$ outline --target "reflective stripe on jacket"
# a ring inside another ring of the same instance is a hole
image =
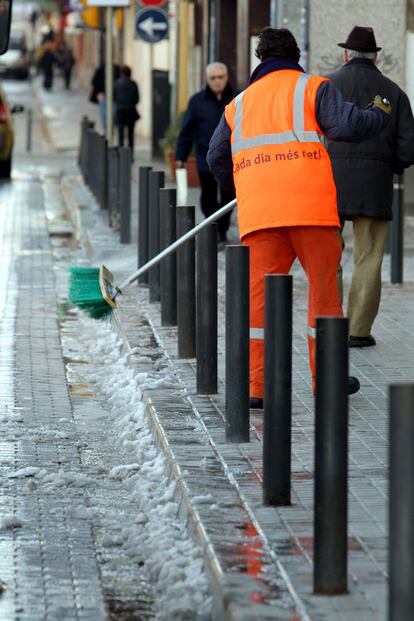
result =
[[[270,73],[252,84],[226,107],[225,116],[230,129],[234,179],[238,202],[240,234],[242,238],[250,232],[267,228],[302,225],[339,227],[335,187],[329,155],[322,142],[323,134],[315,117],[315,104],[317,89],[326,79],[288,69]]]

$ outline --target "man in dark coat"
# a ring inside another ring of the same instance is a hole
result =
[[[53,84],[54,70],[54,66],[56,62],[56,57],[54,51],[55,47],[53,41],[47,41],[44,45],[44,51],[42,55],[40,60],[39,65],[44,75],[43,84],[43,88],[49,92],[52,88]]]
[[[139,102],[139,91],[137,83],[131,79],[131,70],[129,66],[124,65],[121,69],[121,77],[115,82],[114,89],[114,100],[116,104],[116,121],[119,133],[119,147],[124,146],[124,140],[125,130],[127,127],[128,133],[128,144],[131,150],[131,155],[132,161],[134,154],[134,129],[136,121],[140,118],[138,113],[136,107]]]
[[[346,42],[337,44],[344,49],[344,66],[329,77],[346,99],[364,108],[378,92],[390,101],[392,108],[391,119],[380,134],[359,144],[351,144],[343,142],[330,142],[329,148],[337,191],[339,212],[342,223],[346,220],[352,220],[354,239],[354,269],[348,302],[348,313],[350,320],[350,336],[349,343],[351,347],[365,347],[377,344],[370,331],[378,311],[381,292],[381,267],[389,222],[392,218],[393,175],[402,173],[404,169],[414,163],[414,121],[408,97],[396,84],[384,76],[376,66],[377,54],[381,48],[377,47],[373,29],[356,26],[351,32]],[[339,284],[342,291],[342,274],[339,273]]]
[[[88,100],[92,103],[98,104],[102,129],[106,131],[106,100],[105,95],[106,69],[105,64],[101,64],[94,72],[91,82],[91,92]],[[120,66],[117,64],[113,64],[113,81],[115,82],[120,76]],[[115,116],[116,109],[115,104],[113,107],[113,113]]]
[[[75,64],[76,64],[76,60],[74,56],[73,51],[70,47],[64,45],[59,56],[59,63],[62,70],[65,86],[66,90],[70,90],[73,69]]]
[[[197,168],[201,185],[201,208],[206,218],[236,197],[233,189],[229,190],[218,185],[206,162],[206,158],[210,140],[227,104],[239,93],[229,85],[227,67],[222,63],[215,62],[208,65],[206,69],[207,86],[191,97],[183,122],[182,128],[178,137],[176,151],[176,167],[182,167],[191,151],[194,141],[196,152]],[[231,214],[229,212],[218,221],[219,248],[223,246],[227,239],[227,233],[230,223]],[[218,198],[218,190],[220,190],[220,202]]]

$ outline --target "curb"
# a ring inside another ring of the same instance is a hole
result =
[[[180,515],[195,543],[201,548],[213,600],[212,621],[253,621],[268,620],[289,621],[293,618],[310,621],[305,607],[268,542],[244,496],[221,454],[185,386],[181,383],[182,390],[173,389],[143,390],[143,399],[156,443],[165,457],[170,477],[176,481],[175,499],[180,508]],[[162,343],[162,339],[144,307],[140,309],[147,326],[142,326],[137,311],[137,299],[130,289],[115,313],[113,326],[124,344],[124,350],[128,351],[140,345],[137,335],[145,332],[152,342],[145,355],[157,358],[154,370],[159,370],[160,361],[177,377],[175,365]],[[61,193],[74,227],[76,239],[87,246],[90,241],[89,233],[82,224],[81,207],[72,194],[72,176],[61,180]],[[188,470],[188,455],[182,456],[182,436],[186,436],[186,446],[194,461]],[[130,356],[130,366],[141,371],[148,371],[148,363],[143,367]],[[227,450],[240,460],[238,445],[228,445]],[[223,419],[217,409],[217,427],[224,437]],[[205,464],[214,471],[213,478],[205,473]],[[219,508],[217,515],[211,513],[210,506]],[[217,503],[217,490],[221,499]],[[257,480],[254,485],[260,490]]]
[[[193,540],[201,547],[214,603],[212,614],[213,621],[258,621],[262,619],[286,620],[294,618],[309,621],[305,608],[291,585],[287,576],[257,524],[252,511],[227,467],[214,442],[201,420],[187,390],[177,395],[177,387],[171,389],[153,390],[143,389],[143,399],[156,442],[166,459],[170,475],[177,483],[175,498],[180,507],[180,515],[186,523]],[[129,338],[126,334],[138,334],[138,329],[146,336],[149,332],[156,343],[151,346],[157,357],[157,367],[162,365],[175,375],[176,371],[173,362],[167,354],[155,327],[143,308],[146,326],[145,331],[137,318],[137,303],[134,295],[125,295],[122,307],[118,309],[114,327],[123,341],[126,352],[139,344],[138,338]],[[198,458],[188,471],[188,452],[198,451],[206,461],[214,463],[215,472],[214,479],[220,496],[225,496],[227,501],[216,516],[212,516],[209,507],[216,497],[204,502],[203,497],[208,498],[212,483],[205,478],[202,463]],[[179,436],[186,436],[186,444],[194,445],[183,455],[181,442],[177,436],[177,420],[179,416]],[[142,371],[131,356],[129,360],[132,368]],[[232,450],[237,451],[237,444]]]

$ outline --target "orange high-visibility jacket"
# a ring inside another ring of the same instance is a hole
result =
[[[316,93],[324,78],[288,69],[273,72],[256,81],[234,99],[225,109],[225,116],[231,131],[231,142],[234,180],[236,189],[240,234],[242,238],[250,232],[268,228],[303,225],[339,227],[336,192],[330,159],[326,149],[322,142],[323,134],[315,117]]]

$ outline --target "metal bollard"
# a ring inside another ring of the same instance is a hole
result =
[[[96,137],[96,133],[94,129],[89,132],[88,153],[88,185],[93,195],[94,194],[94,190],[96,163],[95,145]]]
[[[289,275],[266,275],[265,280],[265,323],[264,368],[265,378],[263,436],[263,501],[265,505],[280,506],[289,505],[291,501],[291,442],[292,408],[292,290],[293,277]]]
[[[347,497],[348,433],[348,397],[347,393],[348,371],[348,319],[341,317],[325,317],[317,319],[316,391],[315,408],[315,475],[314,512],[314,590],[316,594],[332,595],[347,593]]]
[[[99,157],[97,156],[99,148],[99,135],[95,130],[91,135],[91,148],[92,152],[91,165],[91,171],[90,186],[94,196],[98,201],[99,193]]]
[[[147,263],[149,257],[148,252],[148,238],[149,194],[149,174],[153,168],[150,167],[143,166],[139,167],[138,208],[138,267],[140,267]],[[146,272],[140,276],[138,282],[140,284],[148,284],[148,272]]]
[[[414,384],[390,385],[390,406],[389,410],[390,430],[390,443],[389,456],[390,460],[389,505],[389,592],[388,615],[389,621],[409,621],[413,618],[414,600],[413,578],[414,574],[414,488],[413,484],[414,466]]]
[[[26,144],[26,148],[27,152],[31,152],[32,148],[32,141],[33,119],[33,112],[31,108],[29,108],[27,112],[27,127]]]
[[[122,147],[119,151],[119,191],[120,213],[120,243],[131,243],[131,151],[129,147]]]
[[[103,182],[101,170],[101,136],[96,132],[94,136],[94,165],[95,163],[94,172],[94,194],[98,204],[100,204],[101,190],[101,182]]]
[[[96,197],[100,207],[102,208],[102,199],[103,193],[102,188],[105,182],[105,172],[102,161],[105,138],[97,133],[96,138],[96,151],[95,155],[96,161]]]
[[[226,285],[225,316],[226,326],[225,349],[225,424],[226,442],[249,442],[250,411],[249,406],[249,318],[250,312],[249,289],[249,262],[250,250],[248,246],[237,245],[225,247],[226,267]]]
[[[149,260],[160,252],[160,225],[159,202],[159,191],[164,185],[164,172],[160,171],[152,171],[149,175],[149,236],[148,240],[149,246]],[[148,274],[149,294],[149,299],[150,303],[156,302],[160,301],[160,267],[158,264],[151,269]]]
[[[217,224],[213,223],[201,230],[197,237],[196,244],[197,257],[196,264],[197,275],[196,282],[196,322],[197,394],[217,394],[217,323],[218,319],[217,298]]]
[[[177,314],[178,358],[194,358],[196,355],[196,325],[195,262],[195,240],[191,239],[181,246],[177,251]],[[180,237],[195,226],[195,210],[194,206],[177,206],[177,238]]]
[[[86,131],[85,168],[85,180],[87,187],[91,188],[92,165],[93,155],[93,147],[92,143],[94,132],[95,134],[93,127],[88,127]]]
[[[88,156],[88,151],[89,145],[88,141],[89,139],[89,135],[88,130],[94,128],[94,123],[91,121],[89,121],[86,116],[82,131],[80,151],[79,158],[79,166],[83,177],[86,183],[87,176]]]
[[[161,325],[166,326],[173,326],[177,325],[177,258],[175,252],[165,258],[161,263],[160,270],[161,320]],[[161,236],[160,242],[161,250],[172,244],[176,239],[176,189],[160,189],[160,206]]]
[[[403,284],[403,240],[404,218],[403,208],[404,180],[403,175],[396,175],[394,182],[394,194],[393,215],[393,219],[391,223],[390,242],[391,266],[391,283],[396,284]]]
[[[100,136],[100,159],[99,163],[100,169],[100,192],[99,201],[101,209],[107,209],[107,152],[108,146],[106,138],[104,136]]]
[[[108,198],[108,224],[112,227],[118,219],[119,207],[119,162],[118,147],[109,147],[107,152],[108,160],[107,176],[108,186],[107,192]]]
[[[83,116],[81,121],[80,130],[80,137],[78,153],[77,162],[79,167],[83,174],[82,166],[84,148],[85,144],[85,135],[86,129],[88,125],[88,118],[87,116]]]

